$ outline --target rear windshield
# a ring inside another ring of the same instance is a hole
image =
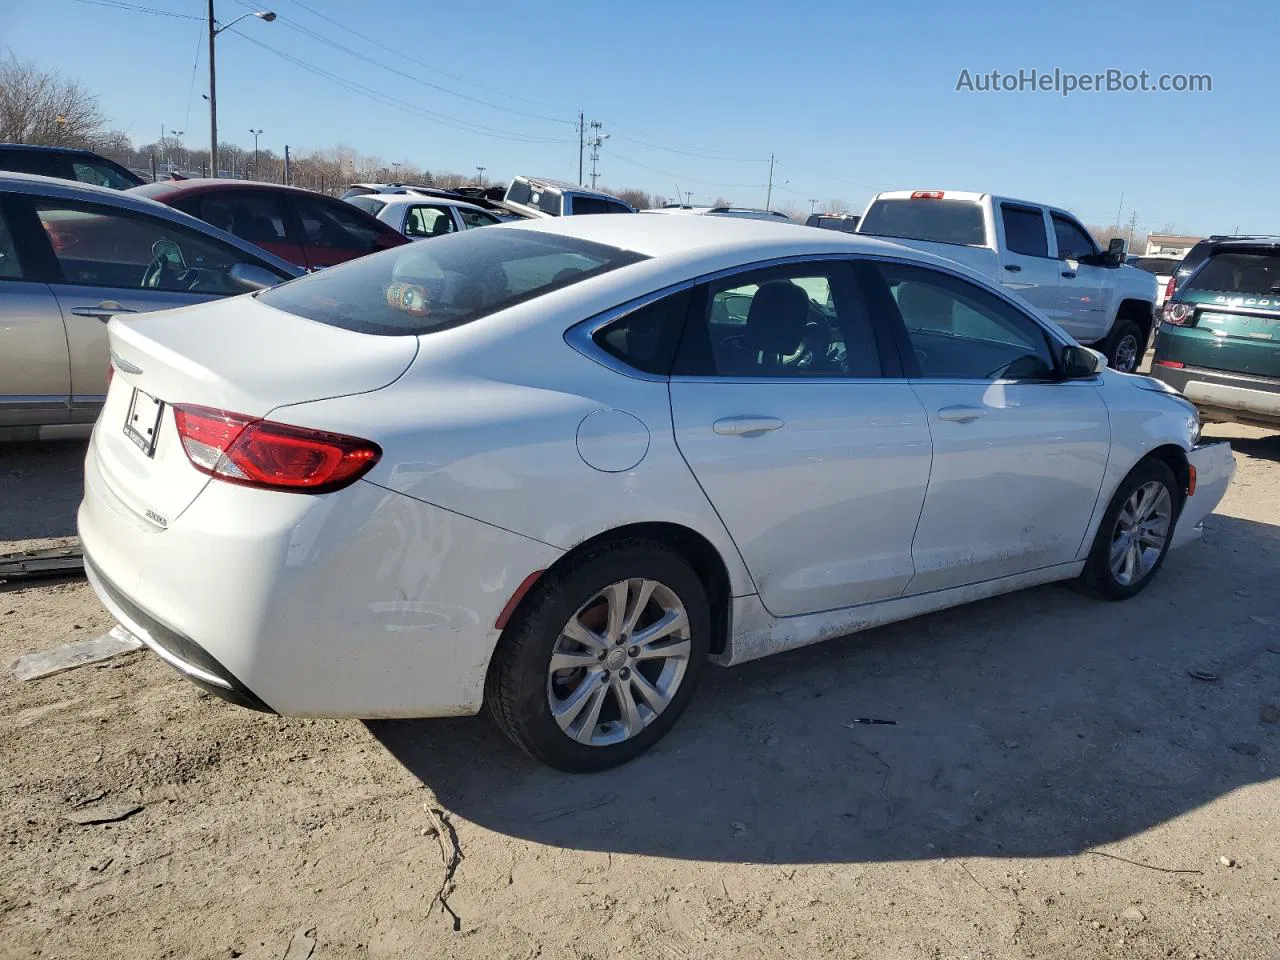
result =
[[[401,247],[324,270],[257,295],[262,303],[319,322],[372,335],[418,335],[463,324],[572,284],[647,259],[640,254],[574,238],[512,228],[464,231]]]
[[[1147,257],[1137,257],[1129,265],[1154,275],[1171,276],[1177,268],[1179,261],[1174,259]]]
[[[1185,282],[1184,288],[1190,290],[1203,290],[1251,295],[1263,295],[1280,293],[1280,251],[1274,252],[1221,252],[1210,257],[1198,271]]]
[[[885,199],[874,201],[859,225],[858,232],[864,234],[972,246],[985,246],[985,227],[982,207],[976,202],[955,200],[915,199]]]

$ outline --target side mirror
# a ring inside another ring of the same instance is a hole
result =
[[[1113,264],[1118,266],[1124,264],[1127,251],[1127,243],[1123,238],[1117,237],[1113,237],[1109,242],[1105,256],[1108,263]]]
[[[1073,344],[1065,348],[1062,354],[1062,368],[1065,379],[1086,379],[1097,375],[1106,365],[1106,357],[1097,351],[1081,346]]]
[[[270,288],[282,281],[277,275],[263,267],[253,264],[238,262],[231,266],[228,275],[235,284],[248,291],[255,291]]]

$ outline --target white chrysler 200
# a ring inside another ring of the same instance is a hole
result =
[[[1075,578],[1107,600],[1135,595],[1223,496],[1235,466],[1227,444],[1201,445],[1195,408],[1153,379],[1116,373],[1029,306],[952,262],[897,245],[830,231],[731,218],[594,216],[490,227],[374,255],[249,296],[109,324],[114,378],[88,454],[79,526],[90,583],[120,622],[187,678],[236,703],[293,716],[375,718],[474,714],[485,704],[503,730],[534,757],[568,771],[596,770],[634,758],[665,734],[688,703],[706,660],[730,664],[1030,585]]]

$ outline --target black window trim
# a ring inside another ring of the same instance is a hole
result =
[[[1058,258],[1049,255],[1048,227],[1044,222],[1045,208],[1018,202],[1001,200],[999,204],[1000,208],[1000,227],[1006,251],[1016,256],[1023,256],[1035,259],[1043,259],[1054,263]],[[1042,230],[1045,230],[1045,247],[1046,251],[1043,256],[1012,250],[1008,242],[1008,234],[1003,215],[1006,208],[1025,213],[1034,213],[1040,217]]]
[[[867,283],[867,296],[877,298],[871,308],[878,314],[883,314],[891,325],[903,366],[905,380],[926,382],[930,384],[950,383],[991,385],[1000,383],[1039,384],[1058,386],[1074,382],[1095,383],[1100,373],[1093,377],[1068,380],[1062,376],[1062,353],[1066,347],[1074,345],[1074,341],[1064,339],[1002,291],[976,283],[972,278],[938,265],[904,258],[877,256],[860,258],[871,268],[881,263],[900,265],[936,272],[984,292],[1003,303],[1037,328],[1044,337],[1055,364],[1055,378],[1001,379],[946,377],[925,377],[920,370],[917,357],[904,321],[878,271],[874,283]]]

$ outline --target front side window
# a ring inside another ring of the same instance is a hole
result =
[[[852,268],[848,262],[837,261],[757,270],[706,284],[704,307],[690,321],[675,368],[676,373],[699,376],[746,377],[880,377],[882,368],[871,322],[855,286]]]
[[[310,247],[344,250],[366,253],[372,251],[379,232],[353,209],[347,209],[341,202],[327,202],[300,194],[291,199],[303,227],[304,241]]]
[[[373,335],[418,335],[467,323],[566,286],[646,259],[643,255],[592,242],[526,230],[463,230],[427,244],[412,243],[373,257],[362,258],[318,272],[257,296],[262,303],[319,322]]]
[[[1048,252],[1047,235],[1042,213],[1039,209],[1002,204],[1001,211],[1005,234],[1006,247],[1010,252],[1022,255],[1047,258]]]
[[[1035,321],[1001,299],[964,280],[927,268],[885,263],[878,266],[904,324],[922,377],[945,379],[1052,379],[1056,366],[1046,333]]]
[[[244,289],[230,279],[230,268],[239,262],[272,269],[236,249],[162,219],[100,207],[57,201],[38,201],[35,205],[38,218],[47,235],[61,271],[63,283],[137,290],[149,289],[222,295],[244,293]]]
[[[1077,260],[1095,254],[1098,250],[1089,235],[1076,222],[1053,213],[1052,217],[1058,248],[1058,260]]]
[[[454,232],[455,225],[448,209],[429,205],[419,205],[411,207],[406,215],[404,232],[408,237],[432,237]]]
[[[121,190],[129,189],[137,184],[109,165],[94,162],[74,160],[72,164],[75,179],[80,182]]]

